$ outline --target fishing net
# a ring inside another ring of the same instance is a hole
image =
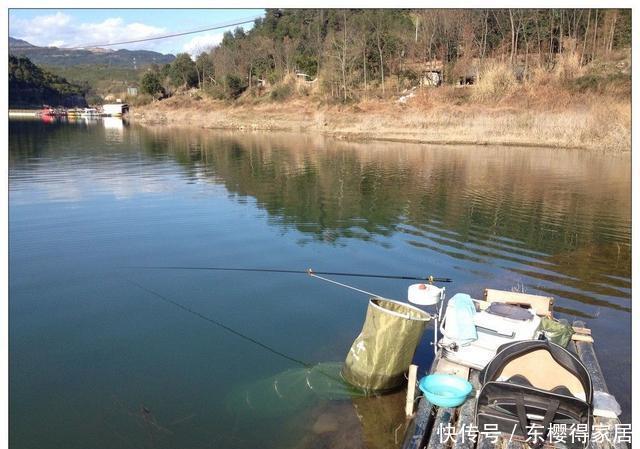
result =
[[[342,376],[343,363],[337,362],[329,362],[327,363],[319,363],[310,367],[305,367],[290,369],[248,385],[237,388],[229,396],[230,407],[238,412],[253,413],[270,416],[275,416],[288,413],[305,408],[321,400],[345,400],[366,395],[364,391],[347,383]]]
[[[405,303],[379,298],[371,298],[362,330],[352,345],[346,359],[342,373],[346,381],[359,388],[373,392],[380,392],[394,389],[402,385],[405,379],[404,375],[412,361],[417,347],[427,324],[431,317],[424,311]]]

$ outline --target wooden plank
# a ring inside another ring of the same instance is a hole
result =
[[[575,341],[577,355],[581,360],[587,369],[592,379],[594,392],[596,390],[608,392],[608,389],[600,366],[596,356],[593,344],[581,341]],[[573,324],[578,327],[582,327],[577,324],[579,323],[583,323],[578,321]]]
[[[424,441],[428,435],[433,425],[434,413],[432,413],[434,406],[423,396],[420,400],[417,412],[411,420],[408,426],[403,439],[402,449],[422,449]],[[434,369],[440,356],[436,356],[431,365],[430,372]]]
[[[510,434],[509,436],[507,436],[503,437],[503,448],[506,449],[528,449],[529,447],[524,441],[515,439],[515,437],[511,438]]]
[[[432,414],[433,406],[424,396],[420,401],[417,411],[406,432],[402,447],[402,449],[422,449],[425,436],[431,428],[433,423],[434,413]]]
[[[416,386],[417,372],[418,366],[413,364],[409,368],[408,377],[407,390],[405,412],[407,417],[411,417],[413,415],[415,406],[415,398]]]
[[[602,371],[596,356],[593,343],[582,341],[574,341],[577,355],[585,366],[591,377],[594,391],[600,391],[609,393]],[[616,426],[620,424],[619,419],[607,418],[596,416],[594,418],[594,428],[599,429],[601,434],[608,433],[609,439],[603,438],[601,440],[597,436],[593,434],[588,446],[591,449],[626,449],[628,444],[614,440],[614,434]],[[584,327],[584,323],[576,321],[573,326],[580,327]]]
[[[467,380],[469,377],[470,368],[456,363],[444,358],[440,358],[437,364],[434,373],[451,374],[463,378]]]
[[[440,438],[437,429],[444,427],[448,424],[455,424],[454,420],[456,416],[456,409],[447,409],[433,406],[425,397],[422,397],[416,414],[405,434],[405,438],[402,447],[404,449],[421,449],[426,446],[430,449],[447,447],[451,444],[451,440],[440,442]],[[438,355],[431,366],[431,373],[438,372],[438,366],[453,369],[459,373],[463,371],[459,368],[464,368],[468,374],[469,369],[465,367],[456,368],[455,363],[448,361]],[[475,395],[473,401],[472,410],[475,409]],[[470,424],[473,420],[473,411],[471,414]],[[476,385],[477,383],[477,371],[476,373]]]
[[[594,340],[591,336],[587,335],[583,335],[575,333],[574,333],[571,338],[573,341],[577,341],[589,343],[594,343]]]
[[[475,425],[475,410],[477,399],[477,394],[479,387],[479,372],[476,370],[471,370],[469,377],[469,381],[472,385],[474,389],[471,396],[467,400],[459,409],[458,413],[458,417],[456,421],[456,438],[452,445],[452,449],[473,449],[475,445],[475,441],[469,438],[469,436],[465,430],[470,428],[471,425]]]
[[[503,435],[499,435],[497,438],[489,437],[484,433],[479,433],[476,448],[479,449],[493,449],[502,448],[503,444]]]
[[[574,332],[580,334],[587,335],[591,335],[591,329],[584,327],[572,326]]]
[[[450,445],[451,441],[448,437],[447,430],[453,424],[452,422],[455,412],[455,408],[450,408],[436,407],[436,412],[430,437],[427,446],[428,449],[444,449]]]

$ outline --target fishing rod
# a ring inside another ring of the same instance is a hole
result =
[[[450,283],[453,279],[440,277],[428,276],[421,277],[415,276],[373,274],[342,272],[315,271],[310,268],[306,270],[272,269],[264,268],[249,268],[227,267],[186,266],[129,266],[124,268],[161,270],[191,270],[214,271],[256,272],[275,273],[300,274],[336,276],[375,278],[388,279],[411,280],[425,281],[430,283],[437,282]]]

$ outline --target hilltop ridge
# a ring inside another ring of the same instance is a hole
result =
[[[122,49],[116,50],[99,48],[71,49],[52,47],[43,47],[34,45],[24,40],[9,36],[9,53],[15,56],[21,56],[28,57],[34,64],[52,67],[66,67],[72,65],[107,65],[112,67],[127,68],[133,69],[154,64],[164,64],[172,62],[176,57],[172,54],[163,54],[158,52],[146,50],[132,50]]]

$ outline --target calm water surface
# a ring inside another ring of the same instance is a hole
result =
[[[72,124],[11,121],[9,138],[10,374],[10,444],[12,448],[238,448],[393,447],[403,433],[403,395],[350,401],[310,398],[301,393],[299,365],[275,352],[310,363],[341,361],[361,327],[368,298],[304,276],[196,271],[153,271],[126,267],[152,265],[265,267],[447,276],[456,281],[446,287],[450,295],[461,290],[479,297],[486,286],[554,296],[559,317],[584,320],[593,329],[597,351],[611,389],[623,406],[625,422],[630,418],[631,226],[630,157],[556,150],[476,147],[440,147],[385,143],[355,144],[302,135],[245,134],[124,127],[117,121]],[[351,278],[355,285],[388,297],[405,298],[408,282]],[[426,341],[416,357],[423,366],[430,362]],[[281,388],[274,396],[274,379]]]

